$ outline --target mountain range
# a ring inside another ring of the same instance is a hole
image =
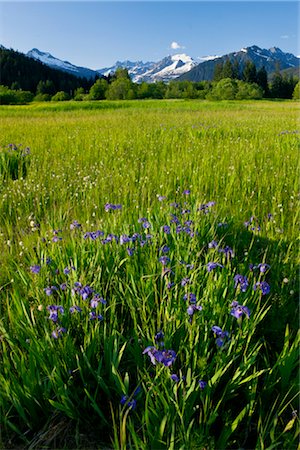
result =
[[[215,68],[217,64],[222,64],[229,59],[232,63],[237,62],[241,71],[247,60],[253,61],[258,70],[264,66],[268,74],[270,74],[278,69],[282,70],[285,69],[298,70],[300,59],[293,54],[284,52],[277,47],[273,47],[269,49],[263,49],[255,45],[221,56],[208,56],[200,58],[197,61],[191,57],[185,54],[180,54],[170,55],[157,62],[129,61],[118,61],[112,66],[94,70],[85,67],[77,66],[67,61],[63,61],[47,52],[43,52],[36,48],[29,51],[25,56],[41,62],[49,67],[83,78],[91,80],[97,77],[106,76],[115,72],[118,67],[126,68],[134,83],[140,83],[144,81],[149,83],[159,81],[168,82],[175,79],[195,81],[212,80],[214,75]]]
[[[276,47],[273,47],[269,49],[262,49],[254,45],[253,46],[241,49],[240,51],[231,53],[214,59],[202,62],[188,72],[180,76],[179,80],[199,81],[206,80],[212,80],[214,75],[215,68],[217,64],[224,64],[228,59],[233,63],[238,63],[240,71],[242,71],[247,61],[252,61],[258,70],[264,67],[269,75],[277,70],[282,70],[292,68],[299,68],[300,59],[291,53],[286,53]]]

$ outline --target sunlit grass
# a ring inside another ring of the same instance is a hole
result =
[[[297,347],[298,249],[296,244],[298,216],[298,165],[297,102],[209,102],[185,101],[105,102],[59,104],[34,104],[23,107],[1,107],[1,149],[12,143],[30,147],[28,170],[14,179],[3,173],[0,191],[0,276],[2,368],[0,373],[2,434],[3,445],[23,439],[25,446],[72,447],[153,448],[270,448],[274,446],[296,448],[297,426]],[[154,366],[148,354],[142,351],[149,346],[174,351],[177,357],[169,368],[158,362]],[[244,313],[239,320],[230,313],[234,301],[250,310],[250,318]],[[234,277],[239,274],[246,276],[249,285],[244,293],[235,285]],[[217,343],[212,326],[228,332],[221,347]],[[252,287],[265,280],[270,286],[270,293],[265,295]],[[49,319],[49,305],[62,306],[56,321]],[[96,292],[106,301],[92,309],[90,302]],[[106,203],[123,205],[121,209],[105,211]],[[154,337],[160,330],[164,333],[163,346]],[[209,272],[207,266],[212,261],[221,265]],[[267,272],[260,272],[258,264],[268,264]],[[195,294],[196,304],[183,298]],[[164,255],[170,258],[165,261],[166,273],[160,258]],[[69,312],[76,304],[82,311]],[[82,291],[87,285],[95,292]],[[103,233],[86,235],[97,230]],[[81,226],[73,226],[75,219]]]

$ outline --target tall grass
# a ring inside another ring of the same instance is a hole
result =
[[[235,102],[161,101],[138,102],[132,101],[14,107],[0,107],[2,129],[0,145],[19,144],[30,147],[30,163],[25,176],[1,178],[0,197],[1,266],[0,274],[1,324],[1,370],[0,374],[2,441],[4,447],[20,445],[27,448],[128,448],[155,449],[296,448],[298,432],[297,352],[298,348],[297,217],[297,104],[290,102]],[[241,285],[238,274],[247,279]]]

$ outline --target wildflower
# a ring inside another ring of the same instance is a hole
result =
[[[53,292],[58,290],[59,289],[55,286],[50,286],[52,287],[48,287],[44,288],[44,292],[45,292],[47,296],[51,296],[53,293]]]
[[[30,269],[32,273],[38,274],[40,272],[41,268],[41,266],[39,265],[32,265],[34,266],[30,266]]]
[[[67,289],[67,283],[63,283],[61,285],[60,283],[60,288],[63,292],[64,291]]]
[[[164,333],[161,331],[159,331],[155,336],[155,341],[162,347],[164,347]]]
[[[120,210],[122,209],[122,205],[118,204],[116,204],[106,203],[104,207],[106,212],[108,212],[110,210]]]
[[[54,243],[62,240],[62,237],[56,236],[55,235],[52,239],[52,243],[53,241]]]
[[[75,220],[70,224],[70,229],[72,230],[76,229],[80,229],[81,228],[81,224],[77,222],[79,221]]]
[[[239,319],[241,318],[244,313],[247,317],[248,319],[250,316],[250,311],[248,307],[241,305],[237,304],[239,303],[235,301],[233,301],[231,305],[232,307],[230,314],[236,318]]]
[[[200,311],[202,310],[202,306],[198,305],[195,305],[194,304],[190,305],[187,309],[187,312],[190,317],[192,317],[195,311]]]
[[[190,279],[186,277],[184,277],[181,282],[181,286],[183,286],[183,287],[188,284],[190,283]]]
[[[79,290],[79,293],[81,296],[83,300],[85,300],[94,292],[93,289],[89,288],[91,287],[87,285],[83,287]]]
[[[73,305],[73,306],[69,308],[69,312],[72,314],[76,312],[80,312],[78,313],[82,312],[82,310],[79,306],[75,305]]]
[[[130,410],[131,408],[133,411],[136,407],[136,403],[137,404],[135,399],[133,399],[130,401],[128,401],[128,397],[127,395],[123,395],[121,398],[120,404],[122,405],[122,406],[126,404]]]
[[[203,380],[199,380],[199,385],[201,390],[202,390],[207,386],[207,382]]]
[[[244,275],[237,274],[234,278],[235,286],[233,287],[237,288],[239,285],[242,292],[246,292],[247,289],[249,284],[247,277],[243,276]]]
[[[169,261],[170,263],[170,258],[166,256],[163,256],[159,258],[159,262],[160,262],[164,265],[166,265]]]
[[[180,222],[176,215],[175,214],[171,214],[172,220],[171,218],[171,223],[174,223],[178,225],[180,224]]]
[[[167,253],[171,250],[170,249],[167,245],[165,245],[161,247],[160,250],[162,253]]]
[[[208,272],[210,272],[217,267],[219,267],[223,268],[224,266],[218,263],[214,262],[209,262],[208,264],[207,262],[207,266],[206,264]]]
[[[183,191],[184,196],[185,195],[188,195],[192,192],[188,189],[187,189]]]
[[[106,300],[105,301],[102,297],[101,298],[99,294],[95,294],[93,298],[91,299],[90,304],[91,308],[95,308],[97,307],[99,303],[105,304],[107,303]]]
[[[134,248],[132,248],[128,247],[129,248],[126,248],[127,253],[130,257],[131,256],[134,254]]]
[[[55,339],[57,339],[63,336],[63,333],[67,332],[66,331],[66,329],[62,327],[60,327],[58,328],[51,333],[51,336]]]
[[[172,380],[176,382],[176,383],[180,381],[179,377],[175,374],[171,374],[170,377]]]
[[[160,202],[161,202],[166,199],[166,196],[164,196],[158,195],[157,197]]]
[[[142,223],[143,228],[147,229],[151,228],[151,225],[147,220]]]
[[[156,365],[157,362],[161,363],[165,366],[168,367],[172,365],[175,360],[177,355],[176,355],[175,351],[171,350],[158,350],[154,347],[152,346],[148,346],[143,352],[143,354],[148,354],[153,365]]]
[[[192,293],[188,293],[190,294],[185,294],[183,298],[185,300],[189,300],[190,303],[195,303],[196,301],[196,295]]]
[[[120,245],[123,245],[123,243],[126,243],[131,241],[130,237],[127,235],[125,234],[120,236],[120,240],[119,241]]]
[[[256,292],[257,289],[260,289],[262,293],[262,295],[265,295],[269,293],[270,291],[270,285],[265,281],[261,281],[263,282],[258,282],[254,284],[253,288]]]
[[[216,341],[216,343],[218,347],[222,347],[227,339],[229,338],[229,334],[228,331],[224,331],[218,326],[214,326],[213,325],[212,330],[217,338]]]
[[[67,275],[70,274],[71,270],[76,270],[74,266],[69,267],[71,268],[67,267],[63,270],[63,273]]]
[[[47,310],[51,312],[50,313],[49,320],[52,320],[55,324],[58,320],[58,315],[59,311],[62,315],[64,313],[64,309],[62,306],[56,305],[49,305],[48,307],[47,305]]]
[[[257,268],[259,268],[260,272],[263,273],[267,271],[270,267],[271,266],[265,263],[261,263],[259,264],[258,264]]]
[[[232,248],[228,246],[226,246],[223,250],[222,248],[218,250],[220,253],[224,253],[226,256],[230,256],[232,257],[234,256],[234,252]]]
[[[89,318],[90,316],[89,320],[103,320],[103,316],[101,314],[97,314],[95,313],[97,312],[93,311],[89,313]]]
[[[218,242],[214,240],[209,243],[208,244],[208,248],[217,248],[218,246]]]

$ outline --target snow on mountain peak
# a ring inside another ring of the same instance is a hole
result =
[[[189,63],[193,61],[191,57],[183,53],[184,54],[176,54],[171,56],[172,61],[179,61],[179,60],[183,62],[184,63]]]

